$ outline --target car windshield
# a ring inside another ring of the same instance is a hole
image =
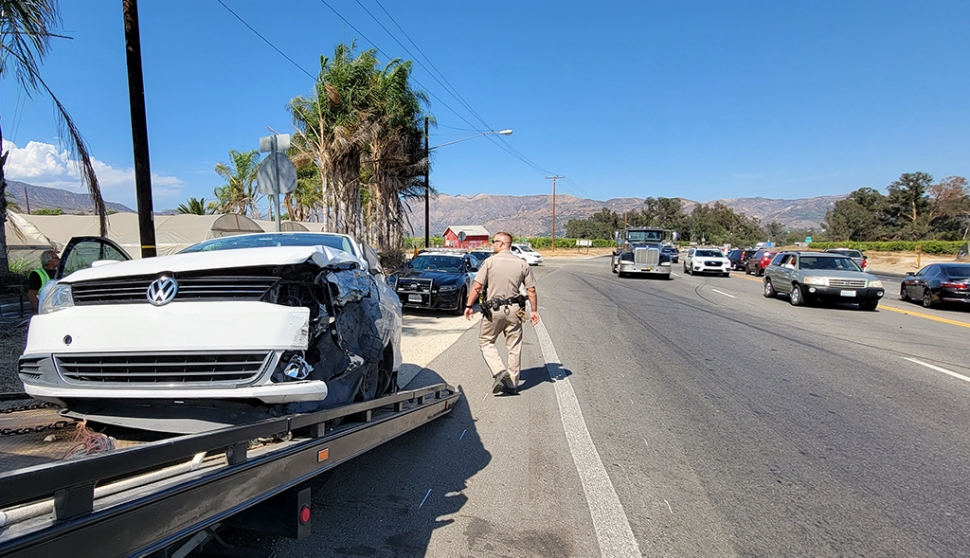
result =
[[[453,256],[441,255],[420,255],[413,259],[409,265],[410,269],[454,272],[460,271],[462,263],[462,258]]]
[[[802,256],[799,261],[799,269],[811,270],[862,271],[856,263],[850,257]]]
[[[662,233],[659,231],[629,231],[627,234],[627,240],[634,242],[657,241],[662,241]]]
[[[533,252],[535,251],[531,248],[527,246],[518,246],[519,249],[525,252]]]
[[[970,265],[945,265],[947,266],[942,266],[945,270],[948,276],[955,278],[963,278],[970,277]]]
[[[301,246],[325,246],[347,252],[355,256],[348,237],[324,233],[267,233],[261,234],[230,236],[218,238],[202,242],[183,249],[178,253],[187,253],[262,247]]]
[[[716,250],[698,250],[695,255],[698,257],[723,257],[723,255],[720,251]]]

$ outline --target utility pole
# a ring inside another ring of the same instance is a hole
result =
[[[430,243],[429,209],[429,197],[430,187],[429,183],[430,163],[429,132],[429,118],[425,117],[424,121],[425,141],[426,168],[425,175],[425,248],[430,248]]]
[[[129,92],[134,158],[135,181],[142,258],[156,257],[156,245],[153,215],[153,204],[146,115],[137,5],[137,0],[122,0],[124,20]]]
[[[556,189],[556,180],[564,178],[566,177],[559,175],[554,176],[547,176],[546,179],[550,179],[553,181],[552,190],[552,224],[551,228],[552,240],[552,251],[555,251],[555,211]]]

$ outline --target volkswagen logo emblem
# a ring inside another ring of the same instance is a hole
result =
[[[178,291],[178,284],[174,278],[165,276],[161,276],[150,284],[147,290],[147,298],[150,303],[156,306],[161,306],[169,303],[174,299]]]

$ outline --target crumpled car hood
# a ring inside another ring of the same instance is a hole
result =
[[[165,272],[179,272],[212,269],[274,265],[298,264],[311,260],[320,267],[335,266],[363,265],[357,258],[346,252],[325,246],[283,246],[281,247],[263,247],[188,253],[106,264],[76,271],[61,281],[69,283],[95,279],[147,275]]]

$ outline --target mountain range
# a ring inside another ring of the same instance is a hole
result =
[[[551,195],[517,196],[482,194],[472,196],[440,194],[430,200],[430,228],[433,236],[440,236],[448,226],[481,225],[491,232],[506,230],[517,236],[550,236],[552,228],[553,199]],[[818,228],[827,210],[846,195],[837,195],[788,200],[757,197],[749,198],[728,198],[704,202],[682,199],[684,211],[689,214],[697,204],[709,205],[719,202],[739,213],[758,219],[763,223],[777,221],[787,228],[796,229]],[[7,180],[8,199],[17,205],[21,212],[60,208],[66,214],[89,214],[94,212],[88,196],[60,189],[36,186],[17,181]],[[560,194],[555,197],[555,226],[558,236],[563,236],[569,219],[586,219],[605,208],[617,213],[640,210],[644,207],[645,198],[617,198],[601,201]],[[424,237],[424,207],[423,198],[410,201],[409,221],[415,237]],[[119,203],[105,202],[109,211],[134,212],[131,208]],[[174,213],[174,209],[155,212],[160,215]]]
[[[429,201],[429,221],[432,235],[440,236],[448,226],[481,225],[491,232],[505,230],[522,237],[551,236],[553,201],[551,195],[517,196],[480,194],[472,196],[440,194]],[[689,214],[696,205],[712,205],[717,202],[766,224],[776,220],[788,229],[818,229],[828,209],[848,194],[788,200],[757,197],[749,198],[728,198],[704,202],[682,199],[684,212]],[[605,208],[617,213],[644,209],[645,198],[616,198],[600,201],[566,195],[557,195],[555,201],[555,226],[558,237],[564,235],[569,219],[586,219]],[[416,237],[424,237],[424,199],[411,201],[409,218]]]

